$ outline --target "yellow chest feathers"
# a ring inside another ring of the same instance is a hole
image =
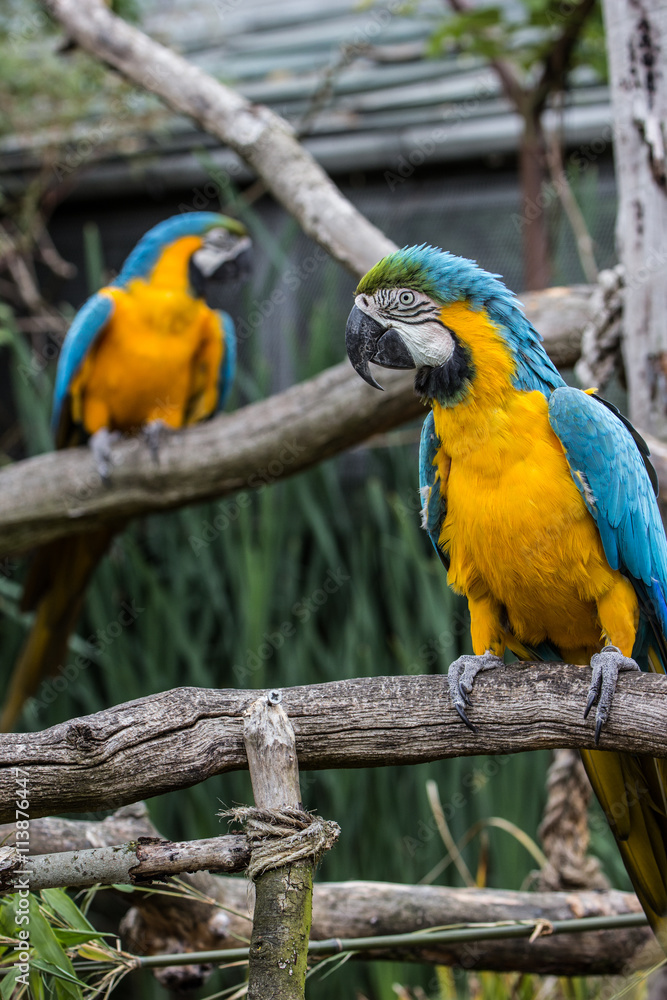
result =
[[[562,448],[548,421],[548,400],[538,391],[529,393],[513,392],[505,397],[501,407],[483,411],[474,401],[449,409],[434,406],[435,427],[445,452],[452,456],[446,490],[447,514],[439,541],[450,557],[449,584],[471,598],[490,595],[505,608],[515,634],[532,643],[548,637],[565,643],[565,632],[578,634],[583,642],[594,642],[600,633],[593,607],[597,598],[608,591],[618,574],[611,570],[604,555],[597,528],[573,480]]]

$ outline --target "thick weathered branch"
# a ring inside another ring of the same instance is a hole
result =
[[[283,702],[295,727],[300,768],[311,769],[407,764],[471,754],[503,754],[542,748],[569,747],[594,748],[594,722],[582,718],[591,676],[590,668],[545,663],[532,665],[516,664],[480,676],[476,682],[471,719],[479,728],[476,734],[465,728],[450,704],[446,676],[374,677],[284,689]],[[212,775],[248,767],[242,734],[242,712],[261,692],[183,688],[154,695],[65,723],[39,733],[3,734],[0,738],[0,820],[14,819],[16,777],[28,776],[31,815],[109,808],[198,783]],[[632,674],[621,677],[610,718],[602,733],[601,748],[667,757],[667,732],[664,723],[667,700],[667,682],[662,675]]]
[[[596,914],[638,912],[640,908],[634,895],[618,891],[567,893],[536,893],[368,882],[354,881],[338,883],[315,883],[311,940],[339,938],[351,931],[356,936],[377,936],[389,933],[402,933],[462,923],[515,920],[546,921]],[[639,951],[647,946],[650,951],[641,960],[642,967],[663,955],[649,928],[574,935],[540,937],[530,945],[527,940],[470,942],[401,950],[396,949],[365,953],[362,958],[405,960],[482,970],[519,971],[572,975],[621,972],[627,973]],[[245,913],[240,879],[222,878],[216,880],[229,906]]]
[[[87,448],[71,449],[27,460],[0,471],[0,554],[19,551],[68,534],[93,529],[102,522],[164,510],[244,490],[261,488],[343,451],[374,434],[388,430],[425,411],[412,390],[413,377],[409,372],[382,372],[383,393],[368,387],[345,362],[273,397],[171,436],[161,450],[160,464],[155,466],[145,446],[137,438],[114,447],[116,462],[109,486],[102,482]],[[591,288],[581,286],[569,289],[553,289],[526,297],[527,312],[543,330],[547,347],[558,365],[567,366],[577,361],[582,330],[586,326]]]
[[[432,926],[443,926],[474,921],[491,923],[504,920],[546,921],[641,912],[635,895],[619,891],[545,892],[536,893],[353,881],[345,883],[321,883],[314,886],[312,940],[404,933]],[[253,908],[253,891],[247,880],[199,873],[183,879],[226,909],[194,899],[135,894],[132,910],[125,919],[126,945],[140,954],[156,954],[169,950],[197,951],[239,947],[248,939]],[[575,975],[627,972],[637,952],[654,941],[649,928],[557,937],[541,937],[531,945],[525,940],[439,946],[412,951],[408,958],[475,969],[492,969]],[[139,835],[160,836],[147,819],[144,805],[135,804],[100,822],[43,818],[31,822],[31,848],[37,853],[63,848],[70,850],[122,843]],[[15,833],[13,825],[0,829],[0,837]],[[385,952],[370,957],[391,957]],[[644,963],[650,963],[650,954],[645,954]]]
[[[110,9],[98,0],[82,4],[77,0],[44,0],[45,6],[78,44],[123,73],[128,79],[158,95],[174,109],[190,116],[208,132],[236,151],[262,179],[269,190],[300,223],[304,231],[354,273],[363,274],[378,260],[396,247],[342,195],[328,176],[299,142],[287,122],[264,106],[255,105],[112,13]]]

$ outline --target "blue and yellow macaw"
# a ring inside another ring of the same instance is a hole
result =
[[[212,307],[221,285],[246,275],[251,243],[244,226],[237,221],[216,213],[198,211],[169,218],[147,232],[128,257],[116,279],[92,296],[76,315],[64,341],[57,368],[52,419],[52,427],[58,449],[89,441],[101,477],[108,478],[113,468],[111,445],[118,434],[142,432],[155,458],[162,433],[205,420],[224,405],[235,373],[236,343],[233,321],[227,314]],[[87,582],[115,533],[124,525],[122,521],[89,533],[71,536],[45,546],[36,553],[25,588],[22,608],[35,610],[35,621],[11,678],[0,721],[3,732],[12,727],[26,698],[35,692],[42,678],[61,664],[82,603]]]
[[[645,443],[613,406],[591,393],[566,386],[511,292],[497,278],[470,261],[425,245],[398,250],[375,265],[360,282],[346,332],[348,355],[359,375],[376,387],[368,362],[391,368],[416,368],[415,390],[431,408],[424,424],[419,454],[423,524],[447,570],[450,587],[468,598],[474,656],[463,656],[450,667],[449,684],[453,705],[467,724],[475,674],[498,665],[507,647],[522,659],[555,659],[594,666],[586,713],[596,704],[596,743],[609,712],[619,671],[641,669],[664,673],[667,662],[667,544],[654,493],[657,483]],[[582,751],[585,767],[613,831],[639,899],[656,931],[667,910],[667,761],[601,751]]]

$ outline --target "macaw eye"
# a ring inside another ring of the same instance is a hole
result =
[[[407,290],[401,292],[399,296],[399,302],[401,305],[408,306],[413,304],[416,298],[415,293],[411,291]]]

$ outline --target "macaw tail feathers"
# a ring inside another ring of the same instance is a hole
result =
[[[13,728],[27,699],[35,694],[44,678],[60,671],[66,657],[68,642],[79,615],[88,581],[121,525],[114,524],[92,532],[57,540],[42,547],[35,553],[25,586],[21,607],[23,611],[35,610],[35,619],[12,673],[0,716],[0,731],[7,732]]]
[[[667,894],[667,760],[601,751],[582,750],[581,754],[587,774],[613,832],[636,893],[654,931],[664,947],[667,942],[666,932]]]

